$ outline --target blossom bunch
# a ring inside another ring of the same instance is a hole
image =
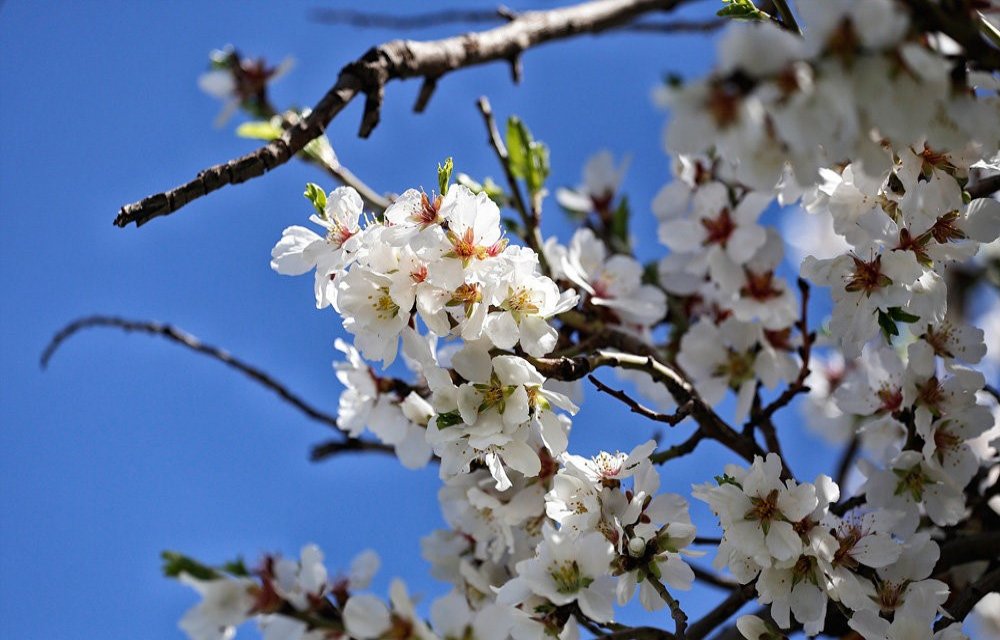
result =
[[[585,163],[582,185],[555,194],[578,227],[566,242],[540,234],[549,152],[513,120],[500,158],[509,177],[507,188],[463,176],[451,183],[451,161],[439,168],[438,193],[407,189],[381,211],[369,211],[355,188],[306,186],[315,228],[288,226],[272,251],[272,268],[283,275],[314,274],[315,304],[334,311],[354,344],[337,339],[336,374],[343,386],[336,423],[350,444],[370,433],[409,469],[436,463],[442,484],[438,497],[446,526],[422,539],[423,556],[451,591],[431,605],[428,623],[400,579],[392,582],[388,602],[363,592],[369,575],[330,581],[317,548],[308,547],[298,562],[269,557],[254,572],[209,569],[176,573],[205,597],[181,624],[195,640],[227,639],[236,625],[253,617],[273,639],[563,639],[630,631],[619,619],[633,599],[650,612],[668,608],[681,638],[688,621],[675,595],[705,577],[767,607],[759,616],[740,617],[735,628],[748,639],[821,634],[833,617],[866,639],[965,638],[950,616],[970,611],[956,591],[996,583],[996,558],[962,543],[998,523],[999,401],[981,368],[994,349],[956,310],[950,270],[994,249],[1000,232],[1000,201],[970,188],[982,171],[999,171],[1000,111],[996,81],[967,60],[968,47],[927,26],[928,17],[895,0],[801,0],[802,34],[743,0],[729,0],[727,12],[759,21],[732,26],[720,41],[717,67],[707,77],[661,91],[673,117],[665,135],[674,175],[650,205],[665,254],[644,265],[627,230],[631,209],[621,190],[627,165],[605,151]],[[592,382],[636,414],[670,427],[665,447],[650,439],[625,453],[573,454],[572,423],[581,403],[580,379],[602,367],[612,368],[657,410],[591,377]],[[735,579],[695,567],[696,532],[685,496],[661,491],[660,465],[693,453],[704,440],[724,446],[743,463],[714,463],[690,488],[719,524],[713,567]],[[835,479],[822,473],[809,483],[795,477],[782,450],[776,414],[802,395],[806,424],[846,450]],[[766,221],[773,205],[796,205],[792,215],[822,229],[795,273],[784,265],[788,239]],[[810,327],[810,291],[828,291],[829,318]],[[503,220],[501,205],[517,209],[522,221]],[[693,627],[703,634],[711,614]]]

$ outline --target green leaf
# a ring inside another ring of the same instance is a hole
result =
[[[629,220],[630,214],[627,197],[623,196],[617,208],[612,215],[610,228],[612,239],[617,241],[619,252],[628,252],[630,243],[628,236]]]
[[[314,183],[307,183],[304,195],[313,205],[320,216],[325,219],[326,215],[325,209],[327,202],[327,197],[325,191],[320,187]]]
[[[919,321],[921,317],[909,313],[905,311],[900,307],[890,307],[887,311],[890,318],[895,321],[906,323],[913,323]]]
[[[742,488],[742,485],[733,477],[729,475],[724,473],[724,474],[715,476],[714,478],[719,486],[726,484],[731,484],[738,487]]]
[[[517,177],[524,180],[530,193],[534,195],[541,191],[550,172],[549,152],[548,148],[544,143],[534,140],[526,125],[515,116],[508,118],[506,141],[508,152],[508,159],[512,173]]]
[[[758,9],[751,0],[722,0],[725,6],[717,12],[717,16],[745,20],[765,20],[769,17],[766,13]]]
[[[893,336],[899,336],[899,330],[894,319],[887,313],[879,309],[877,313],[878,319],[878,324],[886,340],[890,342]]]
[[[448,156],[443,165],[439,164],[437,169],[439,190],[439,194],[442,196],[446,195],[454,167],[453,158]]]
[[[242,557],[235,558],[235,560],[225,563],[222,568],[223,570],[232,575],[240,577],[246,577],[250,576],[250,573],[246,566]]]
[[[528,172],[529,154],[531,139],[530,133],[520,119],[512,115],[507,121],[506,143],[511,170],[517,178],[525,178]]]
[[[283,133],[283,129],[279,126],[269,121],[252,121],[240,125],[236,130],[237,135],[244,138],[266,140],[272,140],[280,137]]]
[[[436,422],[438,429],[442,429],[460,424],[463,424],[463,420],[458,410],[455,410],[440,414],[436,417]]]
[[[163,561],[163,574],[168,577],[177,578],[182,572],[190,575],[195,578],[202,580],[208,580],[215,579],[220,577],[219,573],[213,569],[177,552],[169,551],[164,551],[160,554]]]

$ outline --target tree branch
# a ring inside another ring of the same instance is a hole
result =
[[[975,606],[986,594],[1000,590],[1000,568],[995,568],[983,576],[977,581],[965,587],[953,604],[949,607],[948,612],[951,617],[942,617],[935,625],[934,630],[939,631],[956,621],[962,622]]]
[[[371,12],[347,9],[315,9],[310,12],[311,19],[317,22],[337,26],[349,26],[357,28],[388,29],[396,31],[409,31],[426,29],[455,24],[496,24],[516,19],[517,14],[501,4],[496,10],[452,9],[433,11],[402,16],[395,14]],[[718,29],[725,25],[727,21],[720,18],[703,20],[686,20],[642,22],[622,27],[621,31],[635,33],[707,33]]]
[[[739,584],[730,578],[724,577],[693,564],[689,563],[696,579],[710,585],[727,591],[731,591],[740,587]]]
[[[689,441],[691,450],[703,436],[722,443],[751,464],[757,455],[762,457],[766,454],[752,438],[737,432],[716,413],[700,396],[695,389],[676,369],[654,357],[655,350],[639,339],[609,328],[605,329],[607,345],[627,352],[599,349],[588,355],[571,358],[528,358],[545,377],[567,380],[578,379],[602,366],[609,366],[644,371],[656,381],[665,386],[680,408],[689,404],[690,416],[699,424],[699,432],[705,432],[696,438],[698,431]],[[789,477],[787,469],[783,469],[783,477]],[[626,351],[634,351],[647,355],[637,355]]]
[[[647,575],[646,580],[652,585],[659,595],[669,607],[675,624],[674,638],[678,640],[685,640],[686,636],[687,622],[687,616],[681,608],[680,603],[673,597],[662,583],[654,575]]]
[[[664,414],[657,412],[642,405],[622,390],[616,390],[606,385],[592,375],[588,375],[588,379],[601,391],[610,395],[616,398],[628,406],[632,412],[643,416],[651,420],[665,423],[671,426],[674,426],[689,416],[690,410],[689,404],[679,408],[677,412],[671,415]]]
[[[987,197],[1000,190],[1000,173],[977,178],[967,186],[966,190],[973,199]]]
[[[360,94],[367,96],[360,134],[367,135],[377,123],[385,85],[392,80],[421,77],[439,78],[450,71],[496,61],[511,61],[533,46],[586,33],[597,33],[621,26],[646,13],[671,9],[686,0],[595,0],[577,5],[545,11],[522,13],[509,23],[489,30],[432,41],[395,40],[370,49],[367,53],[342,69],[336,83],[299,124],[286,130],[283,135],[257,150],[233,160],[201,171],[196,178],[171,190],[153,195],[122,207],[114,223],[121,228],[133,223],[140,226],[157,217],[173,213],[187,204],[228,184],[237,184],[257,177],[287,162],[310,141],[320,136],[332,119]]]
[[[687,633],[688,640],[699,640],[706,637],[717,627],[723,623],[741,609],[743,605],[752,599],[755,591],[754,582],[736,588],[725,600],[704,616],[689,627]]]
[[[802,338],[803,342],[798,351],[802,362],[799,372],[796,378],[784,391],[781,395],[753,416],[747,425],[751,430],[755,426],[759,426],[764,422],[768,420],[780,409],[786,406],[799,394],[810,391],[804,383],[810,373],[810,361],[812,345],[815,340],[815,334],[808,331],[808,305],[810,289],[809,284],[805,279],[799,278],[797,282],[800,293],[800,317],[796,326]]]
[[[339,441],[344,450],[364,450],[393,452],[392,447],[378,443],[348,437],[337,426],[336,416],[327,413],[316,408],[265,372],[239,359],[222,349],[203,343],[194,336],[171,325],[148,321],[138,321],[109,316],[95,315],[79,319],[69,324],[57,333],[46,347],[41,357],[40,366],[45,369],[55,353],[64,342],[81,330],[97,327],[112,327],[128,332],[138,332],[161,337],[218,361],[244,374],[252,380],[276,393],[281,399],[312,419],[335,429],[344,437]]]

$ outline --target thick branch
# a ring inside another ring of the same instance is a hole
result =
[[[957,598],[954,603],[949,606],[948,611],[951,617],[942,617],[935,626],[935,631],[939,631],[955,621],[963,621],[976,605],[986,594],[1000,590],[1000,568],[996,568],[985,574],[977,581],[967,586]]]
[[[432,41],[395,40],[373,48],[360,58],[342,68],[336,83],[299,124],[286,130],[282,136],[250,154],[204,170],[194,179],[169,191],[153,195],[123,207],[114,222],[120,228],[134,222],[138,227],[154,218],[172,213],[192,201],[229,184],[237,184],[257,177],[287,162],[310,141],[320,136],[330,122],[359,94],[367,95],[365,112],[362,119],[362,133],[370,132],[379,120],[379,108],[386,83],[393,80],[420,77],[439,77],[454,70],[496,61],[512,61],[529,48],[548,42],[587,33],[597,33],[621,26],[646,13],[673,8],[685,0],[597,0],[577,5],[545,11],[524,13],[508,23],[489,30]]]
[[[1000,532],[993,532],[962,535],[941,545],[939,559],[935,569],[936,574],[942,572],[959,565],[980,560],[988,560],[1000,557]]]
[[[687,640],[699,640],[708,636],[714,629],[722,624],[753,598],[755,589],[752,582],[736,589],[721,603],[703,617],[691,625],[687,631]]]
[[[192,335],[171,325],[147,321],[137,321],[108,316],[91,316],[76,320],[58,332],[47,346],[41,357],[41,368],[46,368],[54,354],[65,341],[82,330],[95,327],[108,327],[120,329],[127,332],[138,332],[163,337],[175,343],[216,360],[242,373],[254,381],[276,393],[282,400],[291,405],[310,418],[333,428],[343,434],[337,427],[336,417],[314,407],[267,373],[239,359],[222,349],[203,343]],[[347,450],[377,450],[392,453],[392,448],[378,443],[349,438],[344,434],[341,444]]]
[[[973,199],[978,198],[987,197],[1000,190],[1000,173],[978,178],[967,186],[967,191]]]

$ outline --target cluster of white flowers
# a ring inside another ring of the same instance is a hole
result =
[[[997,168],[1000,116],[996,78],[970,71],[952,55],[958,45],[940,34],[925,34],[895,0],[800,0],[803,36],[767,22],[734,26],[721,40],[718,68],[703,80],[663,90],[674,117],[666,136],[676,175],[651,204],[668,255],[646,268],[630,253],[627,204],[618,194],[627,165],[604,151],[587,162],[581,187],[557,191],[558,202],[582,224],[567,244],[535,235],[530,248],[508,243],[497,203],[505,194],[450,184],[450,163],[439,171],[440,196],[408,189],[379,216],[365,216],[361,196],[351,187],[305,190],[321,233],[289,226],[272,251],[272,268],[285,275],[315,272],[315,306],[336,311],[354,343],[335,342],[347,359],[333,365],[343,386],[336,423],[352,439],[368,430],[410,469],[436,461],[443,484],[438,496],[447,526],[423,539],[423,555],[452,591],[432,604],[430,624],[420,618],[402,580],[392,582],[388,602],[356,591],[365,588],[378,561],[363,555],[348,578],[329,580],[318,549],[307,546],[298,562],[271,557],[253,574],[180,575],[205,597],[181,622],[195,640],[230,638],[236,625],[255,616],[267,638],[534,640],[545,637],[576,640],[581,628],[615,630],[616,608],[637,599],[648,610],[679,607],[670,590],[690,590],[696,574],[686,560],[696,534],[683,496],[661,492],[655,441],[588,459],[568,452],[571,423],[579,399],[554,372],[563,364],[587,371],[625,356],[650,366],[620,373],[661,406],[682,402],[676,416],[655,416],[670,425],[692,415],[705,438],[741,442],[749,468],[733,465],[692,491],[717,517],[723,533],[713,564],[754,588],[770,619],[743,616],[737,628],[748,639],[776,638],[792,628],[821,634],[831,603],[863,638],[960,640],[960,626],[945,626],[950,593],[938,561],[956,526],[984,505],[999,514],[1000,411],[984,392],[986,378],[976,367],[988,354],[985,333],[948,315],[947,267],[970,259],[1000,236],[1000,201],[965,191],[976,166]],[[805,483],[793,478],[771,438],[764,450],[754,430],[773,429],[771,414],[803,391],[808,423],[830,441],[847,444],[862,478],[843,471],[852,499],[827,475]],[[833,313],[823,329],[810,328],[793,286],[780,274],[785,239],[761,219],[774,202],[800,205],[810,239],[791,239],[803,252],[800,287],[830,288]],[[729,391],[736,400],[732,426],[711,413]],[[401,353],[416,382],[407,382],[386,372]],[[649,375],[656,363],[678,377],[670,391]],[[961,568],[967,583],[987,571],[980,562]],[[654,413],[620,392],[636,413]],[[632,355],[617,351],[621,342],[639,346]],[[614,335],[594,349],[585,342]]]

